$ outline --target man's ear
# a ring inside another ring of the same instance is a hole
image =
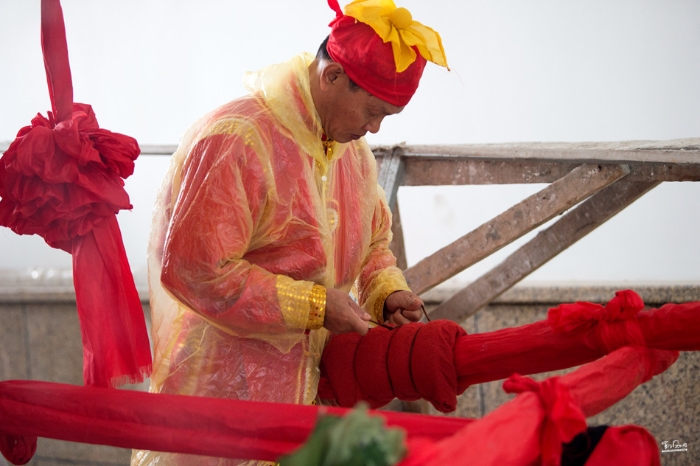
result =
[[[344,69],[342,65],[336,62],[328,62],[323,68],[321,72],[321,89],[325,90],[329,89],[333,85],[337,84],[340,78],[345,75]]]

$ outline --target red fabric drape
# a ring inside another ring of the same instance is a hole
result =
[[[507,393],[520,393],[531,392],[537,395],[541,404],[541,408],[544,415],[541,430],[541,438],[539,447],[543,465],[555,465],[559,463],[562,450],[562,444],[570,442],[576,435],[584,431],[587,427],[584,414],[573,399],[565,385],[561,384],[558,378],[554,377],[539,383],[519,375],[514,375],[504,383],[503,388]]]
[[[340,406],[350,407],[363,399],[376,409],[396,397],[404,400],[427,399],[439,410],[446,412],[454,410],[457,395],[473,384],[503,379],[514,373],[531,374],[569,368],[598,359],[616,348],[631,344],[671,350],[700,350],[700,302],[666,305],[659,309],[642,311],[643,303],[636,293],[627,289],[619,292],[606,306],[583,302],[562,305],[551,309],[547,320],[519,327],[467,336],[458,324],[446,320],[436,321],[427,324],[415,323],[390,330],[382,327],[373,328],[363,337],[356,335],[335,335],[324,350],[321,367],[322,375],[319,391],[320,398],[336,400]],[[450,360],[455,369],[448,368]]]
[[[14,465],[30,459],[38,437],[133,448],[217,456],[274,460],[296,448],[306,441],[320,413],[344,415],[347,409],[231,400],[179,395],[156,394],[32,381],[0,381],[0,450]],[[596,414],[626,396],[637,386],[668,367],[679,356],[676,352],[627,347],[619,350],[566,376],[536,383],[517,378],[510,384],[526,391],[479,421],[465,419],[379,411],[371,413],[386,418],[387,425],[404,428],[407,434],[409,454],[402,465],[472,464],[476,465],[529,464],[543,454],[552,459],[560,449],[557,439],[565,441],[586,427],[581,417]]]
[[[452,436],[437,442],[423,441],[413,449],[409,438],[409,455],[400,466],[435,466],[449,464],[463,464],[473,466],[518,465],[529,466],[534,464],[559,465],[562,441],[567,441],[586,428],[583,418],[597,414],[625,397],[640,384],[668,368],[679,357],[676,351],[652,350],[639,347],[626,347],[618,350],[567,375],[551,378],[539,383],[515,375],[503,385],[506,390],[519,392],[515,399],[503,405],[483,418],[471,423]],[[639,448],[644,450],[637,458],[658,458],[658,450],[655,444],[632,437],[623,438],[619,436],[608,440],[605,449],[620,447],[622,451]],[[618,464],[607,462],[589,462],[588,464]],[[658,464],[652,461],[638,464]]]
[[[139,381],[150,372],[151,360],[150,349],[143,311],[134,283],[115,215],[119,210],[132,208],[122,180],[132,174],[140,149],[133,138],[99,128],[94,113],[89,105],[73,103],[73,93],[62,11],[59,0],[42,0],[42,46],[52,109],[47,118],[37,114],[29,126],[22,128],[0,160],[0,225],[6,226],[19,234],[39,234],[50,246],[70,252],[73,257],[73,274],[84,349],[84,381],[86,385],[110,386]]]

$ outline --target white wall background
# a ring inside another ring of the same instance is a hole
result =
[[[480,143],[484,142],[649,140],[700,137],[700,2],[693,0],[590,0],[586,2],[495,0],[397,0],[412,11],[415,18],[441,32],[452,72],[429,65],[417,95],[401,115],[387,119],[381,132],[368,138],[371,144],[416,143]],[[244,93],[241,81],[242,73],[284,60],[301,51],[314,52],[327,33],[333,14],[324,0],[227,1],[223,0],[62,0],[76,101],[92,104],[102,128],[131,135],[144,144],[174,144],[190,124],[203,113]],[[700,183],[665,183],[533,274],[527,281],[670,282],[700,282]],[[543,186],[473,186],[469,187],[401,188],[399,197],[410,265],[462,235]],[[50,108],[39,40],[39,0],[1,0],[0,5],[0,141],[9,142],[34,115]],[[132,268],[143,270],[151,206],[167,163],[167,157],[143,157],[137,161],[136,172],[126,183],[135,209],[118,215]],[[4,227],[0,231],[0,269],[70,267],[70,256],[46,246],[39,237],[19,237]],[[457,276],[455,282],[469,282],[504,258],[513,246]]]

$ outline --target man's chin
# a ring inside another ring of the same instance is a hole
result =
[[[355,134],[351,134],[342,137],[338,139],[336,139],[336,141],[342,143],[346,143],[360,139],[363,136]]]

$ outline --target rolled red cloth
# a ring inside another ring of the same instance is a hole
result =
[[[454,364],[454,353],[448,349],[453,348],[458,338],[467,334],[462,327],[450,321],[435,321],[436,325],[426,325],[422,326],[414,341],[414,345],[410,354],[411,373],[415,385],[422,397],[431,403],[438,411],[446,413],[454,411],[457,406],[457,375]]]
[[[384,327],[379,327],[378,331],[368,332],[362,344],[357,344],[353,360],[349,364],[356,376],[360,391],[356,392],[358,396],[367,397],[371,407],[377,407],[385,405],[395,397],[387,365],[389,350],[392,339],[396,334]],[[355,373],[354,367],[357,362],[364,367]],[[367,364],[367,361],[375,361],[378,357],[381,362]]]
[[[391,339],[393,344],[390,344],[386,359],[392,363],[385,366],[392,381],[392,387],[397,398],[408,401],[420,399],[421,395],[416,386],[414,380],[411,370],[410,358],[413,351],[413,345],[415,338],[422,325],[409,324],[409,325],[396,328],[392,331]],[[364,367],[361,364],[358,368]]]
[[[393,399],[414,400],[423,398],[429,401],[441,412],[450,412],[456,409],[457,374],[455,370],[453,350],[456,339],[467,333],[457,324],[444,319],[427,324],[415,323],[393,328],[375,327],[362,338],[357,334],[346,334],[334,336],[324,350],[321,365],[322,378],[327,379],[319,386],[319,397],[336,400],[340,406],[350,407],[361,401],[367,401],[373,409],[385,405]]]
[[[335,400],[341,407],[353,407],[358,399],[370,398],[362,392],[354,372],[354,358],[359,340],[363,337],[357,333],[353,332],[332,337],[324,349],[320,368],[322,376],[327,383],[322,382],[319,386],[319,394],[321,398]],[[377,358],[385,360],[385,354],[376,354]],[[382,394],[374,394],[371,398],[380,398]],[[325,388],[330,391],[324,392],[320,391]]]

